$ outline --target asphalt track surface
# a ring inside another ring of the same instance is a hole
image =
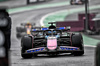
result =
[[[12,19],[12,30],[11,41],[12,45],[11,43],[10,58],[10,60],[11,66],[94,66],[94,58],[95,48],[91,47],[85,47],[85,54],[82,56],[75,56],[67,54],[58,55],[57,57],[50,57],[44,54],[45,55],[39,55],[38,57],[34,58],[34,57],[31,59],[25,59],[21,58],[20,51],[21,46],[20,45],[20,40],[16,38],[16,27],[20,25],[20,23],[26,22],[28,21],[34,23],[32,22],[36,23],[37,26],[40,26],[40,23],[39,22],[42,17],[47,14],[53,12],[61,10],[66,9],[78,8],[82,6],[60,6],[62,7],[57,7],[45,8],[41,9],[33,10],[22,12],[16,14],[12,14],[10,15]],[[100,1],[98,0],[92,0],[92,4],[95,5]],[[62,1],[60,0],[53,0],[56,2]]]

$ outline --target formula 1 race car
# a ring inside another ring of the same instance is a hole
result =
[[[70,3],[72,5],[83,5],[85,2],[85,0],[71,0]]]
[[[16,37],[19,38],[20,38],[26,34],[30,32],[31,28],[33,28],[35,25],[35,23],[31,24],[33,23],[21,23],[21,27],[16,27]]]
[[[27,5],[33,3],[44,2],[47,0],[27,0]]]
[[[82,35],[79,33],[74,33],[66,32],[70,30],[70,28],[68,27],[58,27],[58,28],[51,23],[51,24],[52,25],[47,28],[41,28],[41,30],[37,30],[33,29],[31,30],[31,34],[28,34],[22,37],[21,42],[21,48],[22,46],[21,51],[21,56],[24,58],[32,58],[34,55],[34,57],[38,55],[38,54],[42,54],[55,55],[62,53],[71,53],[76,56],[76,55],[80,56],[84,54],[84,48]],[[34,36],[35,31],[36,33]]]

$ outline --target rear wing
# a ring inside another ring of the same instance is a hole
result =
[[[21,26],[23,26],[27,25],[27,23],[21,23]],[[35,26],[35,23],[29,23],[33,26]]]
[[[42,27],[36,28],[38,27],[31,29],[31,32],[42,32],[46,30],[51,30],[47,27],[43,28]],[[55,30],[66,31],[70,30],[71,27],[69,26],[67,27],[57,27],[56,29],[52,29]]]

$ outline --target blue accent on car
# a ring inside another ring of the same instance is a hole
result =
[[[65,27],[58,27],[60,28],[56,28],[59,30],[65,29]]]
[[[36,31],[36,29],[33,29],[33,31]]]
[[[28,50],[27,49],[27,53],[36,52],[45,50],[43,49],[45,48],[40,48],[40,49]]]
[[[59,35],[55,35],[56,38],[59,38],[61,36]],[[49,36],[45,36],[46,40]]]
[[[65,48],[63,47],[59,47],[63,50],[65,50]]]
[[[61,50],[78,50],[78,48],[72,48],[60,47]]]
[[[51,31],[48,31],[48,33],[51,33]]]
[[[30,53],[32,51],[27,51],[27,53]]]
[[[35,50],[31,51],[34,52],[35,52]]]
[[[59,38],[60,36],[61,35],[56,35],[56,38]]]
[[[43,48],[42,48],[41,51],[45,49]]]
[[[78,50],[78,48],[74,49],[77,50]]]
[[[42,30],[48,30],[48,28],[42,28]]]
[[[45,36],[46,40],[49,36]]]

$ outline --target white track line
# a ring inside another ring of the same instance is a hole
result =
[[[45,26],[44,23],[43,23],[46,18],[47,17],[54,14],[61,12],[63,12],[76,9],[75,7],[74,9],[70,9],[66,10],[67,9],[62,10],[49,13],[43,16],[40,20],[40,24],[41,26]],[[77,9],[79,9],[78,7]],[[83,7],[82,6],[82,8],[83,8]]]
[[[49,13],[43,16],[40,20],[40,25],[43,26],[44,26],[44,23],[43,23],[46,17],[47,17],[56,13],[59,13],[60,12],[72,10],[78,9],[80,8],[73,8],[75,9],[71,9],[65,10],[67,9],[62,10]],[[100,5],[94,5],[92,6],[91,7],[99,6],[100,8]],[[83,8],[85,7],[80,7]]]
[[[83,45],[86,47],[94,47],[95,48],[97,46],[87,45]]]
[[[41,26],[45,26],[44,23],[43,23],[46,18],[47,17],[56,13],[63,12],[64,11],[68,11],[66,10],[60,10],[62,11],[57,11],[47,14],[41,18],[40,23]]]

